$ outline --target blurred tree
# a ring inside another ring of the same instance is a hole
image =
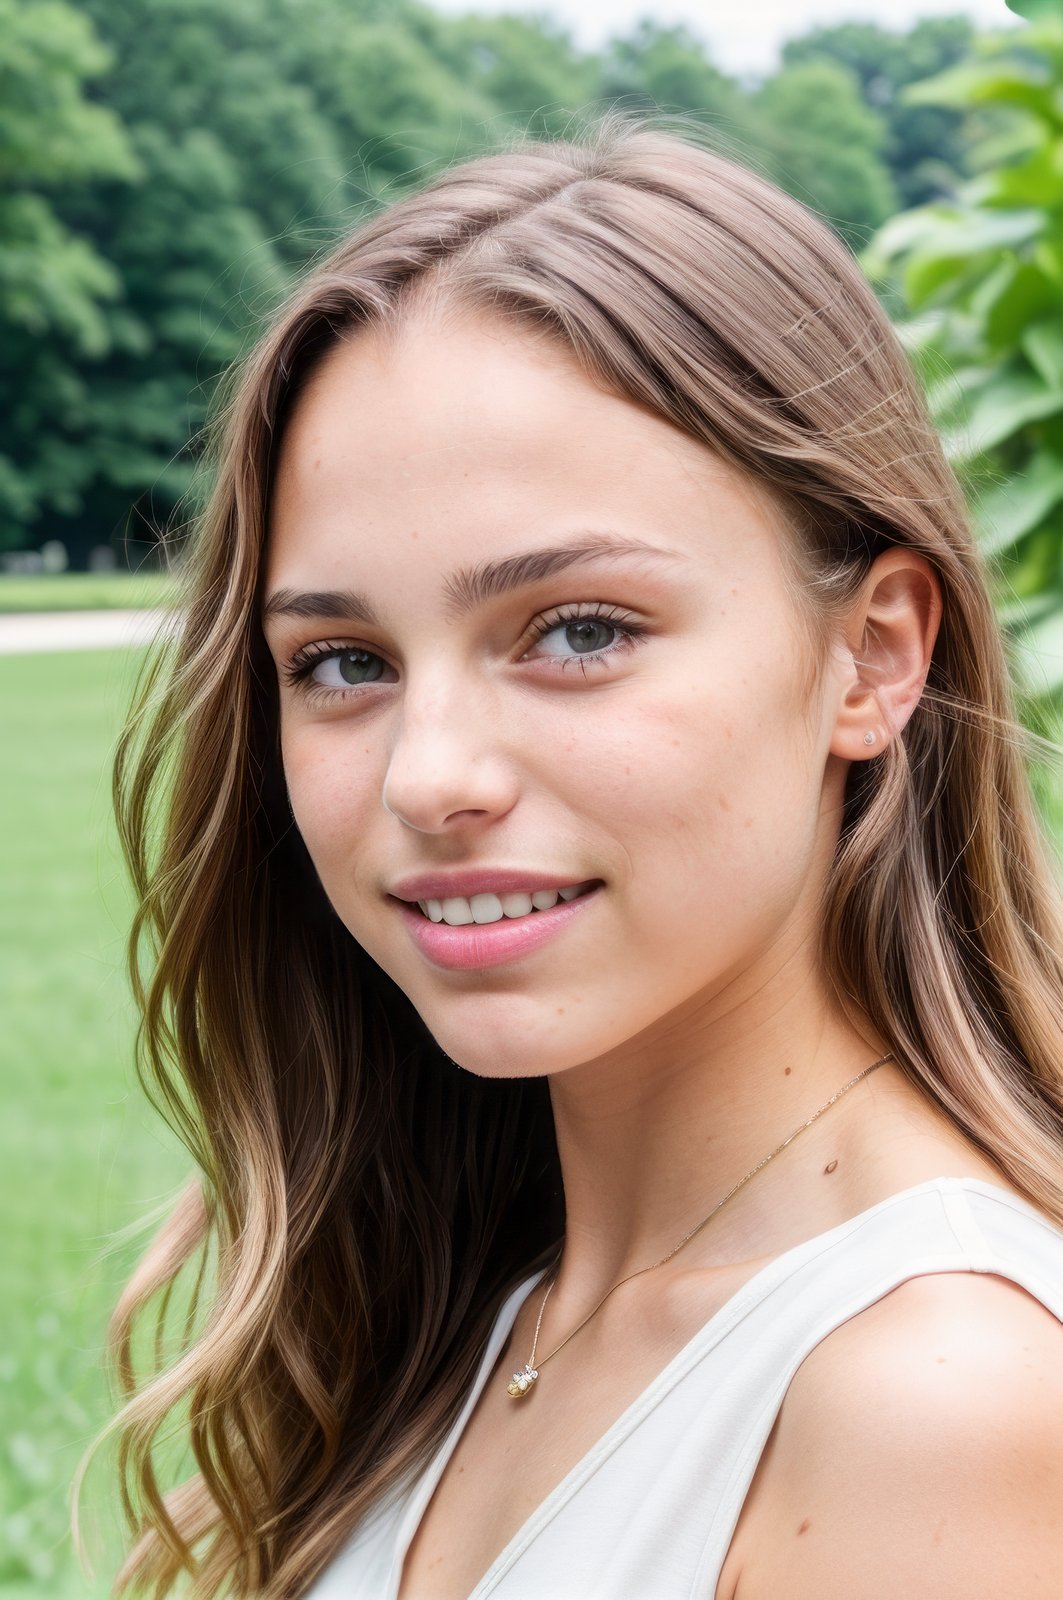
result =
[[[713,65],[701,40],[684,26],[663,26],[646,18],[628,35],[611,38],[602,57],[598,96],[602,101],[619,102],[627,109],[693,112],[741,140],[748,138],[752,123],[747,97],[739,85]]]
[[[865,260],[874,278],[900,292],[911,318],[902,330],[924,377],[932,410],[945,435],[948,450],[969,489],[980,542],[993,565],[1002,615],[1013,636],[1031,694],[1040,689],[1046,706],[1063,706],[1063,14],[1054,0],[1008,0],[1013,10],[1032,19],[1029,27],[979,41],[970,60],[906,92],[913,104],[995,108],[1008,114],[1007,128],[980,152],[986,169],[965,184],[953,202],[937,202],[897,216],[880,232]]]
[[[752,100],[760,123],[759,143],[768,156],[778,181],[792,194],[823,213],[849,242],[859,246],[896,208],[896,197],[883,157],[887,129],[881,116],[862,101],[858,82],[850,71],[829,61],[812,61],[788,66],[766,82]]]
[[[568,32],[545,14],[540,17],[471,13],[451,18],[421,6],[411,16],[411,25],[422,45],[482,102],[482,123],[469,133],[489,144],[510,125],[536,136],[562,136],[571,129],[574,111],[593,102],[601,89],[598,57],[578,51]]]
[[[902,92],[908,84],[928,79],[969,55],[975,33],[969,19],[957,17],[925,18],[904,34],[869,23],[854,22],[814,29],[800,38],[788,41],[782,51],[786,67],[827,59],[849,69],[859,81],[863,102],[882,114],[888,134],[882,152],[902,206],[910,207],[950,193],[968,171],[966,155],[971,141],[967,107],[913,103]]]
[[[70,509],[93,464],[72,427],[88,399],[81,364],[105,353],[111,340],[105,306],[121,295],[121,277],[83,232],[65,226],[57,209],[66,195],[86,181],[103,177],[129,181],[137,170],[130,145],[115,113],[89,101],[86,84],[107,70],[110,60],[86,19],[60,0],[0,0],[0,409],[6,420],[0,459],[0,548],[20,547],[26,540],[25,529],[45,506]]]
[[[328,126],[315,104],[313,88],[286,73],[277,29],[263,27],[269,9],[254,0],[116,0],[81,0],[121,64],[107,87],[109,99],[129,126],[142,173],[135,188],[98,184],[70,205],[69,215],[95,238],[117,270],[126,291],[106,357],[93,372],[91,417],[97,471],[63,534],[77,549],[121,531],[149,540],[153,524],[165,520],[190,484],[193,452],[187,446],[202,424],[214,378],[238,353],[256,314],[282,294],[293,264],[307,254],[320,212],[341,202],[344,172]]]

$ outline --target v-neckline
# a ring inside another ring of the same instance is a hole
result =
[[[978,1178],[937,1177],[898,1191],[838,1224],[782,1252],[756,1271],[715,1311],[615,1419],[520,1525],[479,1579],[466,1600],[482,1600],[534,1530],[551,1516],[598,1464],[635,1425],[682,1372],[736,1326],[805,1255],[812,1256],[829,1248],[836,1238],[885,1210],[914,1196],[950,1184],[963,1184],[1033,1211],[1029,1204],[1005,1188]],[[386,1600],[397,1600],[405,1559],[431,1499],[524,1302],[549,1269],[545,1268],[518,1283],[499,1308],[478,1372],[455,1423],[418,1480],[397,1529]]]

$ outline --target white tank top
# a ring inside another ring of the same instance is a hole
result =
[[[785,1252],[747,1281],[697,1332],[528,1518],[475,1587],[471,1600],[712,1600],[745,1496],[791,1380],[803,1360],[826,1335],[909,1278],[932,1273],[970,1271],[998,1274],[1022,1286],[1063,1322],[1063,1233],[1034,1208],[997,1186],[972,1178],[936,1178],[892,1196],[844,1223]],[[405,1553],[520,1309],[544,1272],[520,1282],[500,1308],[475,1380],[454,1426],[428,1465],[396,1488],[364,1521],[308,1592],[307,1600],[395,1600]]]

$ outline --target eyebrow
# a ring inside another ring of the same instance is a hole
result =
[[[545,579],[576,564],[593,560],[628,555],[651,556],[680,561],[687,559],[682,552],[629,537],[604,532],[585,534],[573,542],[545,547],[455,571],[444,580],[445,612],[454,621],[488,600]],[[366,595],[348,589],[301,592],[282,587],[268,597],[262,611],[263,621],[282,616],[306,619],[341,617],[380,627],[381,617]]]

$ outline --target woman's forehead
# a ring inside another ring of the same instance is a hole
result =
[[[678,542],[744,543],[778,534],[771,508],[754,480],[662,416],[594,385],[574,360],[504,324],[432,325],[395,340],[363,330],[331,351],[308,384],[293,411],[281,444],[270,519],[271,548],[276,558],[315,544],[324,551],[354,541],[379,547],[413,535],[427,560],[434,529],[448,548],[467,544],[497,556],[564,528],[599,527],[665,544]]]
[[[294,406],[282,442],[286,453],[327,445],[340,451],[358,446],[382,455],[418,455],[429,449],[481,451],[507,445],[532,452],[542,439],[555,449],[570,438],[574,420],[588,444],[602,428],[614,432],[676,432],[672,425],[595,383],[557,340],[542,341],[516,323],[501,319],[433,318],[396,329],[364,328],[336,343],[320,361]]]

